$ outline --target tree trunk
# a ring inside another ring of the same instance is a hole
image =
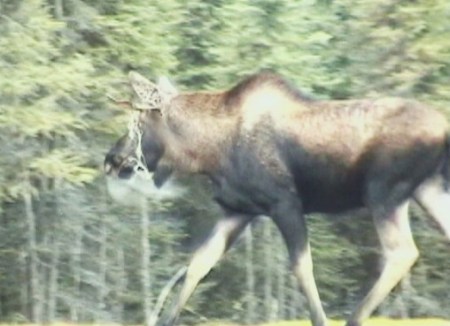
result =
[[[51,254],[49,265],[48,294],[47,302],[46,321],[50,323],[54,323],[57,317],[56,314],[57,309],[58,287],[59,268],[60,248],[61,244],[59,241],[59,234],[58,229],[55,224],[59,222],[53,222],[51,229],[47,234],[50,233],[49,237],[52,244],[48,244],[51,249],[50,256]],[[57,213],[62,209],[60,200],[61,192],[57,190],[61,189],[62,180],[59,178],[57,178],[53,180],[54,184],[53,194],[55,207],[54,208]],[[48,148],[52,148],[52,143],[50,143]]]
[[[21,312],[23,316],[29,316],[29,307],[28,303],[29,297],[28,277],[27,258],[27,254],[28,248],[19,253],[18,261],[20,274],[20,300]]]
[[[145,319],[145,326],[151,326],[152,312],[151,305],[152,307],[151,281],[150,269],[151,263],[150,259],[151,253],[151,249],[149,239],[149,220],[148,203],[146,198],[142,197],[141,202],[141,279],[143,299],[143,308]]]
[[[31,322],[37,323],[41,322],[41,317],[39,309],[39,286],[38,263],[37,251],[36,230],[36,217],[34,213],[31,195],[28,193],[24,193],[23,197],[25,209],[27,230],[27,244],[28,272],[28,288],[29,302],[28,315]]]
[[[245,250],[246,272],[247,298],[247,312],[245,320],[247,324],[253,323],[255,320],[255,309],[256,305],[255,300],[255,278],[253,260],[253,242],[252,227],[250,224],[245,231]]]
[[[100,229],[101,235],[100,233],[99,264],[99,282],[97,292],[97,317],[96,315],[97,322],[104,321],[104,315],[106,306],[105,301],[107,290],[107,255],[107,236],[108,238],[107,230],[107,226],[105,222],[102,222]]]
[[[277,249],[278,257],[276,264],[278,270],[277,277],[277,297],[278,305],[277,320],[286,320],[286,299],[285,301],[286,295],[286,280],[287,276],[286,270],[285,257],[280,249],[284,248],[280,242],[281,241],[275,241],[277,245],[278,251]]]
[[[293,274],[289,275],[290,290],[290,296],[289,315],[289,319],[291,320],[296,319],[297,315],[297,309],[298,299],[297,301],[298,286],[297,281],[293,275],[291,275]]]
[[[401,281],[400,285],[401,291],[399,301],[400,299],[399,306],[399,317],[403,319],[406,319],[410,317],[409,310],[409,303],[414,292],[414,289],[411,283],[411,275],[409,272]]]
[[[265,249],[264,252],[264,304],[266,315],[266,320],[269,321],[273,320],[276,310],[276,306],[274,306],[273,297],[273,273],[274,259],[273,255],[274,251],[272,239],[272,232],[270,222],[269,220],[265,220],[263,226],[263,236]]]
[[[118,300],[116,304],[115,310],[116,322],[123,325],[125,321],[124,316],[125,306],[124,308],[123,298],[126,292],[128,283],[127,276],[125,268],[125,257],[123,247],[121,247],[117,252],[117,262],[119,271],[117,280],[116,285],[116,289]]]
[[[75,228],[76,235],[75,243],[71,255],[70,263],[70,267],[73,277],[73,283],[71,299],[70,306],[69,305],[70,313],[70,320],[72,323],[76,323],[80,321],[79,310],[80,291],[81,279],[81,254],[83,250],[83,223],[84,222],[80,221],[80,225]]]
[[[49,287],[48,306],[48,321],[51,323],[55,322],[56,318],[57,301],[58,289],[58,277],[59,273],[58,266],[60,254],[60,247],[55,237],[53,237],[53,245],[51,261],[50,268]]]

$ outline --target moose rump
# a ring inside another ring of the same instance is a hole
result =
[[[292,120],[279,132],[278,151],[281,158],[285,163],[296,186],[296,190],[302,199],[304,212],[338,213],[347,210],[365,206],[374,209],[379,206],[383,209],[388,209],[388,196],[394,205],[407,199],[422,181],[431,175],[438,173],[443,164],[446,151],[446,123],[440,115],[429,114],[426,108],[415,102],[395,99],[381,99],[337,102],[330,106],[319,107],[299,115],[297,127],[290,127]]]
[[[339,101],[314,101],[306,98],[281,77],[268,73],[255,74],[228,91],[179,93],[165,81],[156,85],[136,73],[130,73],[130,82],[133,92],[133,101],[121,101],[135,109],[142,143],[126,141],[131,135],[126,135],[110,150],[104,162],[108,173],[120,176],[120,169],[134,167],[136,159],[136,146],[142,150],[142,161],[161,185],[170,170],[207,175],[214,185],[214,198],[223,209],[224,217],[216,226],[208,239],[193,255],[178,299],[166,322],[170,325],[174,324],[182,308],[200,280],[207,274],[251,220],[260,214],[270,216],[279,229],[286,243],[293,271],[308,302],[312,322],[314,326],[326,326],[326,319],[315,282],[304,214],[316,212],[337,213],[364,207],[370,211],[379,237],[385,262],[381,274],[373,287],[348,319],[347,326],[358,326],[368,317],[412,266],[419,255],[410,231],[407,211],[409,200],[417,200],[441,226],[450,239],[450,195],[444,190],[445,176],[449,158],[448,123],[440,113],[417,102],[398,99]],[[152,148],[158,148],[157,154]]]

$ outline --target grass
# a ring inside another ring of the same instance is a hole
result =
[[[437,319],[433,318],[419,319],[399,319],[377,318],[372,318],[364,323],[363,326],[450,326],[450,320]],[[301,321],[285,321],[259,324],[258,326],[311,326],[311,322],[303,320]],[[240,326],[239,324],[235,324],[217,321],[219,322],[215,322],[202,324],[199,326]],[[328,326],[344,326],[346,321],[338,320],[329,320]]]
[[[377,318],[372,318],[364,323],[363,326],[450,326],[450,320],[446,320],[433,318],[417,319],[399,319]],[[310,322],[305,320],[295,320],[293,321],[284,321],[254,325],[252,326],[311,326]],[[60,322],[58,323],[45,324],[49,326],[119,326],[119,324],[105,324],[101,323],[97,324],[76,324]],[[216,321],[199,324],[199,326],[241,326],[244,324],[239,324],[222,321]],[[344,326],[345,322],[341,320],[329,320],[328,326]],[[35,324],[4,323],[0,325],[1,326],[38,326]]]

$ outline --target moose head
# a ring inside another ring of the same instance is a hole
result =
[[[167,182],[173,171],[170,165],[160,162],[165,150],[161,136],[158,132],[163,112],[177,94],[175,88],[166,77],[161,77],[156,85],[138,73],[131,70],[128,76],[129,85],[132,92],[130,99],[118,100],[110,96],[111,100],[121,107],[131,110],[132,114],[128,132],[119,139],[106,155],[104,162],[104,169],[106,174],[110,191],[114,197],[123,197],[124,184],[142,193],[155,193],[155,187],[160,188]],[[120,191],[114,186],[120,184]],[[144,182],[149,180],[153,182]]]

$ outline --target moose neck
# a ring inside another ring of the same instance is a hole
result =
[[[164,120],[164,138],[166,141],[166,154],[171,162],[180,169],[187,172],[196,173],[210,173],[219,169],[221,164],[231,145],[233,131],[237,125],[237,116],[224,105],[222,93],[214,93],[198,92],[196,93],[187,93],[179,95],[174,99],[165,113]]]

